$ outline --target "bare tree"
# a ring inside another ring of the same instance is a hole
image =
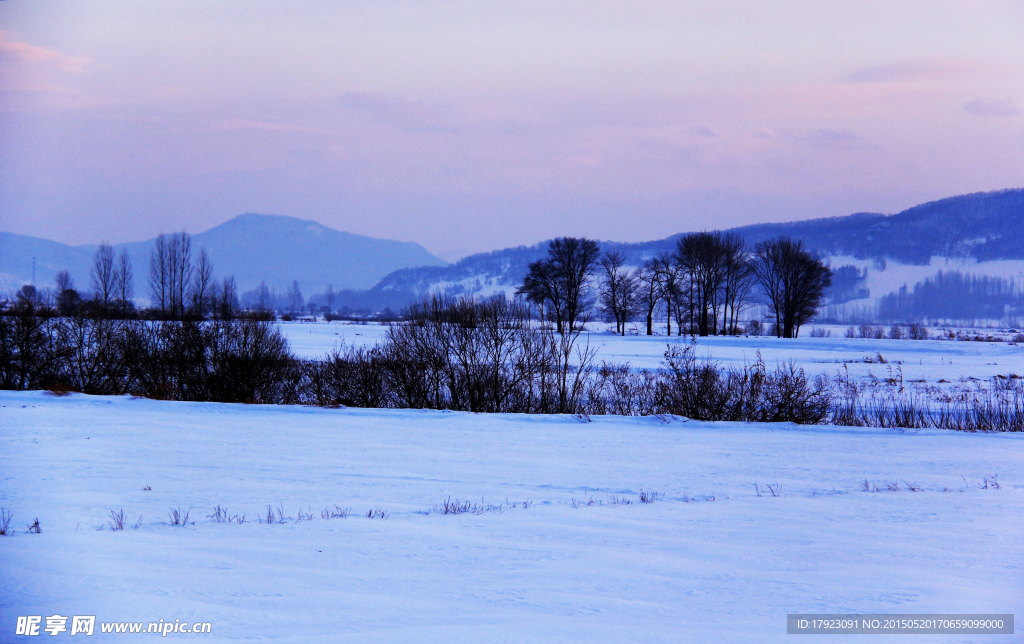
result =
[[[115,289],[121,312],[122,317],[126,316],[132,299],[134,295],[134,276],[131,261],[126,249],[123,248],[117,259],[115,269]]]
[[[61,270],[56,275],[55,282],[57,305],[58,311],[60,315],[70,315],[76,305],[79,298],[77,293],[74,289],[74,282],[67,270]]]
[[[647,260],[637,273],[638,293],[638,300],[646,321],[646,335],[653,335],[653,320],[654,314],[665,295],[664,285],[658,263],[654,260]]]
[[[797,338],[801,326],[813,318],[821,305],[826,290],[831,284],[832,270],[816,255],[806,250],[801,241],[779,237],[761,242],[755,248],[753,269],[757,280],[766,298],[770,311],[775,317],[778,338]]]
[[[564,283],[558,279],[553,268],[547,260],[538,260],[529,264],[528,272],[517,291],[517,295],[522,295],[539,308],[543,318],[548,310],[546,306],[550,305],[550,313],[555,317],[557,331],[562,333],[564,318]]]
[[[746,241],[736,233],[724,233],[721,238],[723,254],[723,275],[722,288],[723,322],[722,331],[726,334],[738,333],[739,317],[743,309],[748,305],[751,291],[754,281],[754,271]]]
[[[303,306],[304,300],[298,281],[294,279],[292,284],[288,291],[288,298],[291,313],[300,313]]]
[[[270,312],[273,308],[273,297],[269,288],[264,281],[261,281],[256,290],[255,297],[256,295],[255,308],[256,311],[262,313]]]
[[[149,282],[151,301],[152,306],[159,309],[161,317],[165,317],[167,313],[169,293],[168,282],[168,240],[162,233],[157,236],[151,253],[149,267]]]
[[[183,317],[188,299],[187,295],[191,284],[193,268],[192,259],[191,237],[185,231],[172,236],[168,254],[169,266],[169,271],[171,278],[171,306],[173,315],[178,318]]]
[[[108,311],[109,305],[115,294],[114,250],[108,243],[101,243],[95,253],[93,259],[93,264],[90,272],[94,298],[100,305],[104,314]]]
[[[599,264],[604,272],[599,300],[602,310],[614,318],[616,325],[616,332],[624,335],[627,321],[635,314],[637,307],[636,295],[637,289],[636,277],[628,270],[623,268],[624,264],[624,256],[618,252],[605,253]]]
[[[695,320],[699,335],[704,336],[717,333],[722,284],[725,279],[725,251],[721,233],[715,232],[690,233],[678,241],[675,257],[685,276],[690,308],[691,332]]]
[[[556,273],[565,285],[565,318],[570,331],[574,328],[577,320],[585,316],[588,305],[588,281],[596,269],[600,251],[596,242],[585,238],[562,237],[552,241],[549,250],[549,259]]]
[[[326,288],[325,295],[325,299],[327,307],[329,313],[333,312],[333,303],[335,296],[332,285],[328,284]]]
[[[673,312],[677,299],[676,295],[680,287],[679,271],[677,263],[672,255],[668,253],[661,253],[651,260],[650,265],[660,282],[661,300],[666,310],[666,334],[671,337],[672,331],[671,325]]]
[[[219,296],[217,300],[217,314],[220,319],[225,320],[229,320],[233,319],[236,312],[239,308],[237,290],[233,276],[224,277],[219,292]]]
[[[548,250],[548,258],[531,263],[523,283],[516,292],[543,309],[549,303],[556,318],[558,332],[575,329],[577,319],[585,318],[588,305],[588,281],[596,269],[600,251],[596,242],[583,238],[562,237],[551,241]]]
[[[211,301],[211,289],[213,285],[213,267],[205,248],[201,248],[194,272],[192,290],[192,308],[196,316],[201,319],[205,318],[207,309]]]

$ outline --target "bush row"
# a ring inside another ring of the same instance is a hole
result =
[[[695,355],[695,346],[669,346],[662,370],[632,370],[628,364],[596,363],[596,353],[576,331],[559,334],[530,320],[529,312],[514,302],[499,298],[486,301],[432,299],[412,308],[407,322],[392,324],[378,347],[340,349],[321,361],[295,359],[275,324],[259,320],[159,322],[74,318],[0,317],[0,388],[65,390],[94,394],[132,394],[156,399],[391,408],[447,409],[476,412],[644,415],[675,414],[702,420],[907,427],[938,427],[975,431],[1024,431],[1024,399],[1018,386],[984,397],[935,405],[908,395],[871,396],[822,375],[811,377],[791,363],[769,370],[761,360],[741,369],[726,369]]]

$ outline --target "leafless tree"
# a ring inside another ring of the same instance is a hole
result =
[[[134,278],[132,265],[126,249],[122,249],[115,266],[115,274],[116,294],[121,310],[121,316],[127,315],[128,308],[134,295]]]
[[[637,272],[638,296],[640,307],[645,316],[646,322],[646,335],[653,335],[653,322],[654,314],[665,295],[664,285],[661,272],[657,263],[654,259],[646,261]]]
[[[333,303],[335,296],[332,285],[328,284],[326,288],[325,295],[325,299],[327,307],[329,313],[333,312]]]
[[[690,233],[678,241],[675,258],[683,272],[689,297],[691,333],[695,322],[698,335],[705,336],[717,333],[722,294],[726,273],[726,252],[721,233],[715,232]]]
[[[78,295],[74,288],[74,282],[67,270],[61,270],[56,274],[55,283],[57,306],[60,315],[70,315],[73,311],[78,299]]]
[[[797,338],[801,326],[813,318],[821,305],[826,290],[831,284],[831,269],[816,255],[805,249],[801,241],[779,237],[761,242],[755,247],[753,269],[757,280],[766,298],[770,311],[775,318],[778,338]]]
[[[618,252],[608,252],[601,258],[600,265],[604,272],[602,278],[602,289],[599,296],[599,302],[602,310],[614,318],[616,325],[616,332],[624,335],[627,321],[637,312],[637,282],[635,277],[629,270],[624,268],[624,256]]]
[[[191,238],[185,231],[172,236],[171,250],[169,254],[172,289],[172,307],[174,315],[179,318],[184,316],[187,300],[187,296],[192,280],[192,249]]]
[[[745,239],[734,233],[724,233],[721,238],[721,244],[724,256],[723,261],[724,277],[722,284],[723,323],[722,329],[725,334],[734,334],[738,332],[740,315],[750,301],[750,295],[754,280],[754,273],[749,251]]]
[[[585,238],[562,237],[552,241],[549,250],[549,259],[556,273],[565,284],[565,318],[570,331],[574,328],[578,319],[585,317],[588,306],[588,281],[596,269],[600,251],[596,242]]]
[[[543,318],[548,311],[555,319],[557,331],[562,333],[565,311],[564,282],[558,278],[552,265],[546,260],[538,260],[529,264],[528,272],[517,291],[517,295],[522,295],[540,309]]]
[[[212,307],[211,300],[211,290],[213,286],[213,267],[205,248],[201,248],[199,254],[194,273],[192,289],[192,308],[195,315],[200,319],[205,318],[208,307]]]
[[[169,293],[168,283],[169,279],[168,270],[168,241],[165,235],[161,233],[157,237],[150,255],[149,270],[149,282],[151,301],[152,306],[159,309],[161,317],[166,316],[168,307]]]
[[[671,337],[672,331],[671,325],[673,312],[678,299],[677,294],[680,288],[680,274],[678,264],[670,253],[661,253],[651,260],[650,265],[660,283],[661,295],[661,301],[666,311],[666,334]]]
[[[216,314],[219,319],[224,320],[232,320],[239,307],[237,289],[233,276],[224,277],[216,299]]]
[[[291,313],[300,313],[304,302],[304,298],[297,280],[293,280],[292,284],[288,291],[288,297]]]
[[[115,258],[113,248],[108,244],[102,243],[95,252],[90,273],[94,297],[104,313],[108,311],[111,302],[115,295],[115,286],[116,282],[114,262]]]
[[[558,333],[575,329],[577,320],[585,317],[589,302],[588,283],[597,267],[600,251],[596,242],[583,238],[562,237],[551,241],[546,259],[533,262],[529,266],[528,273],[517,292],[543,309],[546,304],[550,304],[555,315]]]

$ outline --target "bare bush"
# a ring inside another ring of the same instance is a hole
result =
[[[457,499],[453,501],[450,496],[439,505],[434,507],[434,511],[445,515],[452,514],[458,515],[472,512],[476,506],[468,501],[461,501]]]
[[[207,515],[207,518],[212,519],[217,523],[228,523],[235,522],[240,524],[244,522],[244,516],[232,515],[228,512],[227,508],[217,505],[211,515]]]
[[[909,325],[908,330],[908,337],[913,340],[925,340],[929,338],[929,333],[926,327],[920,324],[914,323]]]
[[[321,518],[324,519],[342,518],[343,519],[349,517],[351,510],[348,508],[342,508],[336,505],[335,505],[333,509],[326,507],[321,511]]]
[[[183,512],[179,506],[178,508],[170,508],[169,515],[170,525],[183,527],[190,524],[189,516],[191,508]],[[190,522],[194,524],[194,521]]]
[[[27,526],[26,533],[33,534],[40,534],[41,532],[40,526],[38,518],[35,518],[33,522]]]
[[[114,510],[110,510],[109,515],[109,524],[112,531],[124,531],[124,511],[122,510],[115,512]]]
[[[647,491],[641,490],[639,494],[639,499],[641,503],[648,504],[653,503],[663,497],[659,492],[653,491]]]
[[[781,366],[774,371],[768,371],[762,360],[741,370],[722,370],[710,361],[698,359],[695,354],[695,344],[681,350],[671,346],[666,352],[667,374],[659,383],[659,405],[662,412],[682,415],[697,420],[721,420],[759,422],[792,422],[800,424],[818,424],[826,418],[832,405],[832,398],[828,380],[820,377],[811,381],[803,371],[792,364]]]
[[[7,536],[10,534],[9,527],[12,520],[12,514],[3,508],[0,508],[0,536]]]

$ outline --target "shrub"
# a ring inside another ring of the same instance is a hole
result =
[[[929,333],[926,327],[920,324],[914,323],[908,326],[908,337],[913,340],[924,340],[929,338]]]

